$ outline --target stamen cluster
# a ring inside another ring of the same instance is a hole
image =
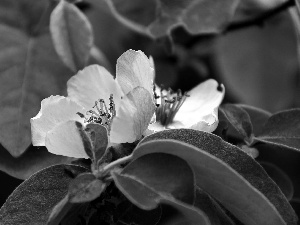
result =
[[[97,101],[95,101],[95,105],[92,107],[96,110],[90,110],[86,112],[86,116],[79,112],[77,113],[81,118],[85,118],[85,123],[97,123],[107,127],[108,130],[110,130],[110,126],[112,121],[116,114],[115,105],[113,99],[113,95],[111,94],[109,98],[109,109],[105,103],[104,99],[100,99]]]
[[[157,105],[156,112],[156,121],[161,123],[164,127],[172,123],[175,116],[178,111],[188,96],[185,92],[183,95],[180,89],[176,92],[169,88],[170,89],[166,90],[161,89],[160,93],[160,97],[154,90],[154,96],[156,100],[156,107]]]

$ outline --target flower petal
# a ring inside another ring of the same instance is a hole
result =
[[[118,105],[123,94],[120,87],[114,79],[112,75],[103,67],[96,65],[91,65],[78,72],[77,74],[69,79],[67,83],[68,90],[68,97],[82,105],[85,109],[89,110],[95,105],[95,101],[99,99],[103,99],[108,102],[111,93],[113,95],[115,104]]]
[[[150,93],[145,89],[141,87],[136,87],[124,97],[121,103],[119,108],[117,109],[116,116],[113,120],[110,133],[110,141],[113,143],[124,143],[128,142],[131,143],[139,139],[147,128],[154,113],[155,109]]]
[[[181,122],[184,126],[184,128],[196,128],[201,130],[204,129],[204,131],[211,130],[218,125],[218,118],[217,109],[221,103],[224,97],[225,89],[223,85],[219,86],[221,90],[218,90],[218,84],[215,80],[211,79],[200,84],[193,89],[188,93],[189,97],[187,97],[185,101],[177,113],[174,119],[174,123],[175,121]],[[207,123],[208,127],[203,124]]]
[[[54,154],[77,158],[89,158],[84,149],[84,147],[78,127],[77,122],[80,126],[80,123],[76,121],[71,120],[60,124],[47,133],[46,138],[46,146],[49,152]]]
[[[68,98],[61,96],[51,96],[41,101],[41,108],[38,114],[30,120],[31,124],[32,140],[32,144],[35,146],[45,146],[45,141],[46,133],[61,123],[66,121],[71,120],[83,121],[83,119],[79,117],[80,116],[75,113],[80,112],[84,112],[83,108],[75,102]]]
[[[153,60],[150,59],[141,51],[128,50],[119,57],[117,61],[116,72],[116,79],[125,94],[127,94],[135,88],[139,86],[144,88],[149,91],[150,94],[153,95],[153,90],[154,68]]]

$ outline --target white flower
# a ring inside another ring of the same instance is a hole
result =
[[[218,84],[214,79],[210,79],[202,83],[201,83],[187,93],[182,94],[180,91],[175,93],[170,90],[160,90],[157,86],[155,91],[157,100],[156,117],[156,122],[149,125],[148,129],[145,134],[148,134],[166,129],[188,128],[202,131],[211,132],[217,128],[218,122],[218,108],[224,98],[225,90],[224,86]]]
[[[89,158],[85,152],[76,121],[80,122],[83,126],[89,122],[96,122],[106,126],[109,131],[109,137],[110,143],[118,143],[133,142],[139,139],[147,128],[154,113],[155,109],[153,98],[153,87],[154,71],[152,63],[143,52],[139,51],[128,50],[117,60],[116,75],[116,79],[103,67],[96,65],[91,65],[80,71],[68,81],[67,85],[68,97],[58,96],[52,96],[43,100],[41,104],[40,112],[35,117],[31,119],[32,141],[34,146],[46,146],[49,152],[55,154],[78,158]]]

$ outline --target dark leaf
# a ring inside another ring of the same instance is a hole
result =
[[[52,12],[50,20],[50,29],[52,38],[56,51],[62,60],[71,70],[75,72],[83,68],[87,63],[93,43],[93,34],[91,25],[88,20],[82,12],[74,5],[65,1],[60,1],[56,8]]]
[[[285,172],[275,165],[271,163],[265,162],[260,162],[260,163],[268,174],[275,182],[280,188],[285,195],[288,200],[291,200],[293,197],[294,192],[294,188],[293,184],[291,180]]]
[[[69,201],[73,203],[80,203],[89,202],[95,199],[100,196],[100,195],[104,190],[106,186],[107,185],[95,177],[92,173],[83,173],[78,176],[73,180],[70,182],[69,189]]]
[[[211,224],[216,225],[235,225],[234,221],[228,216],[224,210],[219,204],[219,203],[215,201],[212,197],[198,187],[196,187],[196,198],[194,206],[204,211],[209,218],[211,222]]]
[[[164,193],[157,192],[149,187],[145,184],[134,177],[122,174],[116,172],[112,172],[112,175],[115,182],[120,191],[133,203],[139,207],[145,210],[149,210],[157,207],[160,203],[169,205],[175,208],[184,215],[190,224],[195,225],[203,224],[204,225],[210,225],[209,219],[207,217],[203,212],[191,206],[181,202],[168,195]]]
[[[155,38],[161,37],[171,33],[169,32],[175,27],[180,26],[184,26],[190,33],[197,34],[217,33],[223,30],[232,18],[238,3],[236,0],[228,0],[224,1],[220,0],[215,1],[205,0],[200,1],[198,0],[177,0],[179,1],[161,0],[157,1],[153,0],[146,0],[144,1],[134,0],[127,2],[120,0],[106,0],[106,1],[115,17],[126,25],[135,30],[146,34]]]
[[[239,134],[243,137],[244,141],[248,144],[252,144],[253,134],[253,130],[251,122],[250,117],[246,111],[240,107],[236,105],[230,104],[225,104],[220,107],[220,110],[224,115],[227,120]]]
[[[37,224],[46,224],[49,216],[53,209],[67,194],[69,184],[73,178],[66,172],[66,169],[71,170],[76,176],[81,173],[86,172],[86,169],[82,167],[73,165],[56,165],[47,168],[35,174],[21,184],[8,198],[0,210],[0,224],[5,224],[9,225],[20,224],[28,225]]]
[[[260,135],[255,138],[257,140],[268,144],[281,146],[287,148],[295,150],[300,151],[300,109],[290,109],[292,110],[283,111],[272,115],[266,123]]]
[[[36,148],[31,146],[26,152],[19,157],[15,158],[9,154],[9,152],[0,145],[0,170],[16,178],[24,180],[28,178],[33,174],[47,167],[57,164],[64,164],[71,163],[72,158],[64,157],[65,156],[56,155],[49,153],[45,147]]]
[[[192,167],[196,176],[196,182],[198,186],[222,203],[229,211],[245,224],[291,224],[296,224],[297,218],[294,211],[279,188],[268,176],[259,164],[252,158],[238,148],[224,141],[220,137],[204,132],[187,129],[175,129],[156,133],[145,138],[140,144],[145,143],[136,149],[133,154],[134,158],[138,158],[142,155],[157,152],[161,152],[176,155],[186,160]],[[160,139],[174,139],[172,140],[158,140]],[[144,143],[155,139],[153,142]],[[177,141],[183,141],[184,143]]]
[[[0,143],[15,157],[20,156],[31,143],[30,118],[35,116],[39,112],[41,100],[53,94],[63,94],[65,90],[65,85],[72,73],[61,61],[54,49],[48,27],[50,14],[53,8],[53,2],[48,0],[0,0],[0,51],[0,100],[1,104],[0,111],[1,122],[0,123]]]

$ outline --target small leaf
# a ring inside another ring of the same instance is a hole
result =
[[[69,201],[69,197],[67,194],[52,210],[52,211],[50,214],[48,221],[47,220],[47,225],[59,225],[60,222],[68,212],[71,209],[72,205]]]
[[[108,139],[108,132],[106,128],[99,124],[91,123],[87,125],[85,130],[89,135],[90,139],[92,143],[94,158],[96,162],[100,160],[104,154],[108,145],[109,140]]]
[[[253,131],[251,122],[250,117],[246,111],[240,107],[236,105],[230,104],[225,104],[220,107],[220,110],[224,115],[228,121],[238,133],[242,136],[244,140],[247,144],[251,144],[252,142],[253,135]]]
[[[75,177],[79,174],[87,171],[85,168],[73,165],[56,165],[47,168],[33,175],[19,186],[14,191],[8,198],[0,210],[0,224],[22,224],[26,225],[39,224],[46,224],[49,216],[52,210],[67,194],[69,184],[73,178],[70,175],[67,171],[72,170]]]
[[[294,188],[293,184],[291,180],[285,172],[275,165],[271,163],[267,162],[260,162],[260,163],[268,174],[280,188],[285,195],[288,200],[290,201],[293,197],[294,192]]]
[[[300,109],[290,109],[292,110],[283,111],[272,115],[266,123],[260,135],[255,138],[255,140],[269,144],[283,147],[295,150],[300,151]]]
[[[106,0],[106,1],[115,17],[125,25],[135,30],[149,35],[155,38],[161,37],[171,33],[170,32],[174,27],[183,26],[192,34],[196,34],[219,33],[228,24],[232,17],[238,4],[236,0],[217,1],[203,0],[205,1],[191,0],[170,1],[162,0],[157,1],[153,0],[148,0],[142,1],[136,0],[128,2],[120,0]]]
[[[75,72],[85,67],[88,60],[89,56],[93,43],[93,34],[91,25],[85,15],[74,5],[63,0],[61,0],[57,6],[53,11],[50,18],[50,29],[52,38],[56,51],[63,61],[71,70]]]
[[[116,185],[123,194],[133,203],[141,208],[145,210],[149,210],[157,207],[159,203],[166,204],[171,206],[175,208],[183,214],[184,214],[186,218],[189,222],[189,224],[196,225],[202,224],[205,225],[210,225],[209,219],[207,217],[203,212],[191,206],[181,202],[169,196],[160,193],[150,188],[145,184],[134,177],[122,174],[112,171],[111,173]]]
[[[143,155],[158,152],[173,154],[186,160],[190,165],[195,173],[196,179],[196,184],[202,189],[219,201],[233,214],[241,221],[247,225],[262,224],[269,225],[281,224],[296,224],[297,218],[294,211],[277,185],[270,179],[266,173],[256,161],[238,148],[224,141],[219,137],[209,133],[188,129],[177,129],[175,130],[168,130],[150,135],[143,139],[133,153],[133,158],[137,158]],[[159,140],[161,139],[174,139],[172,140]],[[183,141],[184,143],[178,141]]]
[[[69,201],[72,203],[78,203],[89,202],[95,199],[100,196],[101,192],[102,193],[106,186],[103,182],[99,180],[91,173],[83,173],[85,174],[81,174],[73,180],[71,182],[69,188]]]

